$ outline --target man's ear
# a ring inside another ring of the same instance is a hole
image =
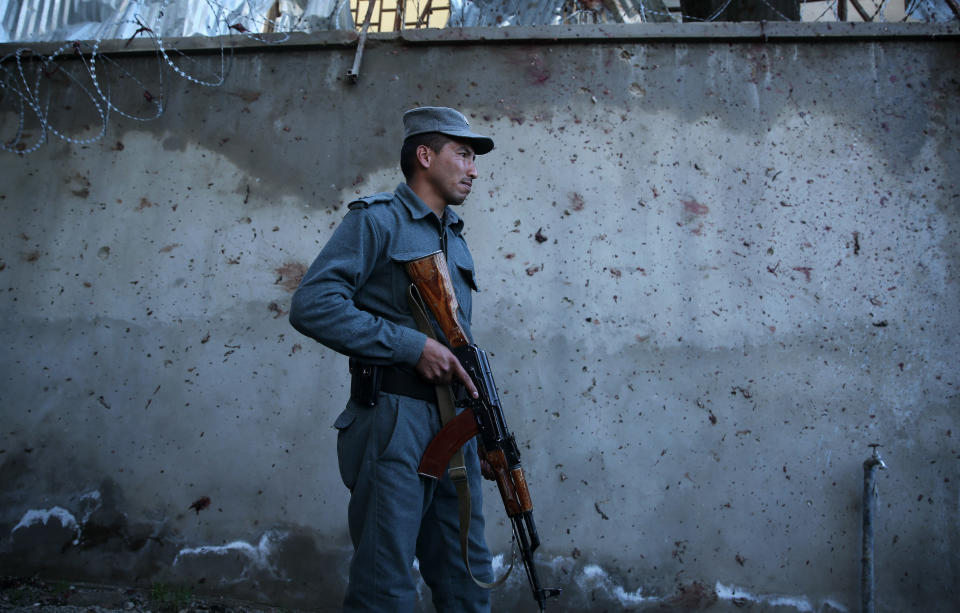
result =
[[[434,153],[427,145],[419,145],[416,150],[416,158],[420,167],[427,170],[430,166]]]

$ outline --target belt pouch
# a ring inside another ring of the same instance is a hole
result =
[[[359,404],[371,407],[376,406],[381,388],[383,369],[379,366],[363,363],[351,358],[349,362],[349,370],[351,374],[351,399]]]

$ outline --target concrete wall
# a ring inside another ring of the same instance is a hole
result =
[[[227,55],[225,85],[205,88],[165,71],[165,114],[151,123],[110,115],[105,139],[84,145],[50,142],[27,156],[5,154],[0,182],[0,412],[0,563],[3,572],[123,583],[184,582],[198,592],[224,593],[299,608],[335,610],[343,589],[350,550],[345,521],[346,492],[336,471],[332,421],[345,403],[345,359],[298,335],[285,320],[291,291],[354,197],[397,185],[401,110],[420,104],[456,105],[497,142],[462,212],[480,275],[474,329],[479,343],[492,351],[495,374],[523,451],[544,544],[539,557],[545,584],[566,588],[558,610],[858,611],[862,464],[877,442],[889,468],[880,473],[876,550],[878,611],[953,611],[960,582],[958,292],[960,209],[960,51],[956,29],[851,29],[844,38],[829,29],[788,23],[772,34],[757,24],[696,29],[590,28],[559,30],[452,31],[376,39],[368,45],[358,85],[344,81],[354,51],[338,44],[298,45]],[[60,128],[79,137],[97,133],[97,117],[76,84],[47,79]],[[488,537],[496,554],[508,554],[508,528],[491,485],[487,493]],[[496,611],[531,610],[525,579],[518,573],[496,594]],[[155,57],[113,55],[118,65],[153,88],[159,74]],[[112,90],[118,107],[133,115],[150,111],[129,79]],[[198,54],[181,63],[196,74],[219,70],[219,55]],[[13,97],[4,93],[3,139],[16,133]]]

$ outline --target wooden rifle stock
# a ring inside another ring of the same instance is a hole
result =
[[[467,345],[469,341],[457,317],[459,304],[451,282],[445,256],[441,250],[426,256],[406,263],[406,270],[427,305],[434,315],[451,348]]]

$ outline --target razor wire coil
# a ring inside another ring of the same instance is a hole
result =
[[[165,70],[169,69],[180,78],[200,87],[218,87],[226,81],[226,37],[242,36],[263,44],[279,44],[289,39],[289,32],[275,32],[279,24],[265,13],[250,10],[249,2],[243,2],[231,11],[221,0],[202,0],[207,7],[212,39],[217,39],[218,63],[206,73],[193,58],[170,43],[164,32],[167,10],[175,0],[162,0],[151,23],[145,23],[148,4],[157,5],[153,0],[133,0],[132,17],[116,23],[136,28],[126,44],[137,38],[151,40],[157,60],[156,87],[152,92],[141,76],[134,74],[101,51],[102,34],[92,42],[67,42],[46,57],[24,46],[0,58],[0,111],[16,114],[11,138],[0,137],[0,150],[23,155],[35,152],[49,140],[48,134],[75,145],[87,145],[101,140],[105,135],[111,113],[136,121],[152,121],[164,115]],[[99,132],[85,137],[70,136],[57,126],[51,115],[51,99],[42,86],[57,76],[61,76],[89,102],[99,123]],[[529,25],[607,23],[615,20],[601,0],[560,0],[554,11],[541,11],[536,18],[550,23],[523,23]],[[648,4],[664,7],[663,0],[635,0],[630,8],[637,11],[632,20],[646,22],[653,20],[696,22],[718,21],[736,0],[725,0],[705,18],[688,15],[674,9],[656,10]],[[132,89],[148,103],[148,111],[121,108],[110,84],[110,71],[121,81],[130,81]],[[864,0],[856,8],[866,21],[885,21],[890,0]],[[509,0],[499,7],[494,22],[500,25],[516,25],[522,8],[521,0]],[[930,20],[930,3],[948,0],[906,0],[902,20],[911,20],[918,11]],[[829,15],[838,21],[841,0],[827,0],[825,10],[809,21],[822,21]],[[455,14],[454,2],[450,2],[448,25],[465,25],[467,0],[460,0],[460,16]],[[71,53],[80,58],[86,76],[76,74],[66,65]],[[758,1],[783,21],[791,20],[769,0]],[[39,132],[33,142],[28,143],[27,123],[32,116]],[[419,0],[413,0],[418,17],[415,27],[426,26]],[[338,0],[333,10],[338,14],[347,0]],[[399,0],[396,11],[405,12],[409,8]],[[800,0],[794,0],[794,9],[800,14]],[[27,59],[34,70],[26,70]],[[293,25],[299,28],[301,16]],[[403,18],[398,27],[405,27]]]

